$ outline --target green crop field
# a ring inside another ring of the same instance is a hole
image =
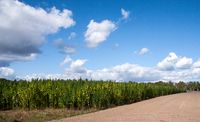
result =
[[[22,81],[24,80],[18,81],[12,81],[1,79],[0,82],[0,109],[5,110],[19,108],[28,109],[28,110],[32,109],[49,108],[59,108],[80,109],[84,109],[93,108],[102,109],[114,106],[120,105],[127,104],[143,100],[160,96],[165,95],[173,94],[182,92],[186,92],[184,88],[175,86],[171,83],[165,83],[161,82],[153,83],[120,82],[104,81],[91,81],[79,79],[80,80],[42,80]]]

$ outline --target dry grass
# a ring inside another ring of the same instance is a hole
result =
[[[46,109],[42,110],[29,110],[31,111],[25,110],[14,110],[0,111],[0,122],[40,122],[52,120],[59,119],[72,116],[88,113],[92,112],[97,111],[96,109],[84,110],[78,110],[60,109]]]

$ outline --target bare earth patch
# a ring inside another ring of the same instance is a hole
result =
[[[187,93],[184,93],[159,97],[152,99],[128,105],[121,106],[109,109],[96,112],[83,115],[80,115],[68,118],[57,120],[51,121],[54,122],[200,122],[200,92],[191,92]]]

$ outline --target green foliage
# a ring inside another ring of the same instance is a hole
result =
[[[13,81],[2,79],[0,79],[0,110],[12,109],[19,108],[29,109],[52,108],[61,108],[78,109],[82,109],[93,108],[102,109],[107,108],[113,106],[127,104],[159,96],[177,93],[183,92],[186,90],[182,86],[178,87],[170,83],[156,82],[158,83],[142,83],[130,82],[126,83],[124,82],[102,81],[91,81],[79,79],[80,80],[43,80],[35,79],[31,81],[22,81],[24,80],[17,81]]]
[[[200,91],[200,83],[198,82],[188,82],[190,83],[186,83],[188,84],[183,87],[186,87],[187,90],[192,91]]]

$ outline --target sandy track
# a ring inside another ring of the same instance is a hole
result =
[[[128,105],[121,106],[109,109],[83,115],[75,116],[76,117],[65,118],[54,122],[108,122],[200,122],[200,92],[192,92],[190,93],[184,93],[172,95],[165,96],[152,99]]]

